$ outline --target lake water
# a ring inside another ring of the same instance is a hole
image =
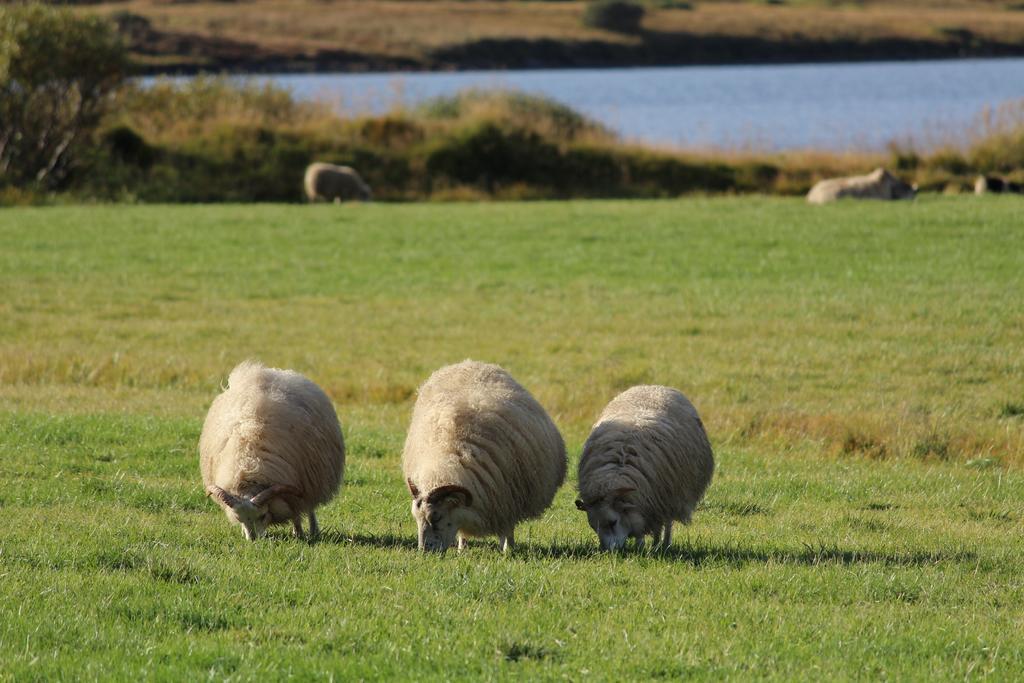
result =
[[[803,148],[852,149],[882,149],[889,141],[912,139],[926,146],[960,134],[985,107],[994,107],[1007,101],[1024,98],[1024,59],[973,59],[969,60],[746,66],[731,66],[420,73],[280,75],[270,78],[293,89],[299,97],[325,99],[357,113],[382,112],[401,100],[407,104],[469,88],[497,88],[516,89],[550,96],[610,126],[628,139],[690,147],[754,148],[771,150]]]

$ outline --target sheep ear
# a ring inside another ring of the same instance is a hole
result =
[[[276,484],[262,491],[251,499],[252,504],[257,507],[265,505],[271,500],[278,497],[292,497],[301,499],[303,496],[302,492],[294,486],[283,484]]]
[[[576,499],[575,501],[575,505],[577,509],[582,511],[586,511],[587,507],[581,499]]]
[[[220,487],[215,485],[210,485],[206,487],[206,494],[221,504],[232,508],[237,507],[240,501],[238,498]]]
[[[412,483],[411,479],[407,478],[406,483],[411,495],[415,499],[420,497],[420,492],[418,488]]]
[[[454,505],[460,505],[468,507],[472,501],[472,494],[464,487],[456,485],[444,485],[433,490],[427,497],[427,502],[431,504],[435,504],[443,500],[447,503]]]

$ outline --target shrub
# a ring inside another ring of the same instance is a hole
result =
[[[971,170],[971,166],[956,149],[943,148],[935,151],[928,159],[928,164],[931,168],[955,174],[962,174],[967,173]]]
[[[73,168],[81,146],[93,132],[107,109],[111,93],[122,83],[127,65],[125,52],[115,29],[101,18],[77,16],[66,10],[31,4],[0,7],[0,174],[12,185],[36,184],[52,188],[59,185]]]
[[[227,124],[239,126],[260,126],[269,128],[294,127],[331,117],[324,104],[295,100],[290,90],[267,81],[233,79],[221,76],[199,76],[183,81],[160,79],[148,86],[133,86],[122,89],[117,102],[118,118],[152,142],[156,140],[178,142],[206,134]]]
[[[531,130],[545,136],[564,142],[576,141],[581,138],[602,139],[612,139],[615,135],[601,124],[586,117],[570,107],[547,97],[515,91],[468,89],[453,95],[432,98],[419,106],[415,112],[427,119],[445,121],[477,119],[492,121],[502,125]]]
[[[583,17],[583,25],[623,33],[633,33],[638,32],[645,13],[643,6],[629,0],[594,0],[587,5]]]
[[[907,145],[902,145],[895,142],[889,144],[889,151],[892,166],[901,171],[913,171],[920,167],[922,163],[922,159],[919,153],[911,146]]]
[[[105,132],[101,138],[101,147],[106,150],[112,159],[118,162],[137,166],[143,169],[150,167],[154,160],[154,151],[139,134],[129,127],[125,126],[118,126]]]
[[[536,132],[516,130],[507,131],[492,123],[488,122],[459,132],[443,141],[430,151],[426,160],[426,168],[429,173],[446,177],[457,182],[481,186],[492,193],[497,185],[518,182],[524,182],[543,185],[551,183],[558,178],[553,171],[560,155],[557,147],[545,141]]]
[[[968,151],[968,158],[975,169],[986,171],[1010,172],[1024,167],[1024,100],[1005,104],[992,113],[986,113],[983,118],[983,127],[981,132],[972,143]]]
[[[354,126],[356,134],[361,140],[370,145],[388,148],[400,148],[421,142],[424,138],[425,134],[423,127],[413,120],[393,114],[376,117],[366,117],[355,121]]]

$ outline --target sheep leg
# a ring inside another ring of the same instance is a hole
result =
[[[664,529],[664,533],[662,543],[662,548],[667,549],[671,545],[672,541],[672,530],[673,522],[670,520],[666,525]]]
[[[293,527],[293,537],[300,539],[304,539],[304,535],[301,520],[301,515],[297,515],[292,519]]]
[[[515,542],[514,539],[514,529],[509,531],[499,538],[502,548],[502,552],[507,554],[514,549]]]
[[[309,515],[310,539],[315,540],[319,539],[320,531],[317,519],[315,515],[315,511],[310,510]]]
[[[635,540],[635,550],[639,552],[643,551],[645,546],[645,535],[638,535]]]
[[[657,549],[661,545],[662,526],[655,526],[652,530],[651,534],[652,538],[652,548]]]
[[[467,546],[467,542],[465,537],[459,534],[457,544],[457,548],[459,552],[464,551]]]

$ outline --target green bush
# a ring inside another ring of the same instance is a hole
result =
[[[953,149],[938,149],[928,157],[928,167],[954,174],[964,174],[971,171],[972,167],[959,151]]]
[[[203,135],[226,122],[277,128],[294,126],[333,116],[324,105],[295,99],[290,90],[268,81],[234,79],[221,76],[197,76],[184,82],[161,78],[147,86],[133,85],[124,87],[118,94],[115,118],[136,130],[147,139],[180,140]]]
[[[980,171],[990,171],[1006,173],[1024,167],[1024,122],[1016,128],[995,132],[973,144],[967,153],[971,166]]]
[[[629,0],[594,0],[586,6],[583,17],[583,22],[586,26],[624,33],[634,33],[639,31],[646,9],[641,5]]]
[[[426,169],[434,177],[442,177],[461,183],[480,186],[492,194],[499,185],[515,183],[554,185],[560,179],[557,170],[559,155],[558,148],[532,131],[505,130],[489,122],[457,133],[451,137],[441,141],[427,156]]]
[[[127,64],[124,48],[115,29],[101,18],[77,16],[69,11],[35,4],[0,7],[0,176],[10,185],[37,185],[44,188],[57,188],[73,169],[79,153],[107,110],[111,94],[123,81]]]
[[[302,176],[307,165],[315,160],[353,166],[373,189],[374,197],[383,201],[446,198],[672,197],[691,192],[738,192],[805,193],[817,177],[863,172],[882,160],[809,155],[784,156],[687,154],[623,143],[604,127],[557,102],[525,93],[472,91],[380,115],[346,118],[322,105],[296,100],[288,90],[256,80],[200,78],[121,87],[111,110],[82,156],[81,171],[70,178],[66,188],[78,197],[155,202],[302,201]],[[33,195],[8,194],[7,202],[46,200],[50,195],[38,191]],[[949,179],[949,171],[936,171],[935,181]],[[929,158],[914,173],[920,181]]]
[[[450,121],[462,119],[484,119],[519,128],[531,130],[563,142],[570,142],[585,137],[609,139],[615,137],[605,126],[590,119],[568,106],[547,97],[514,91],[470,89],[452,95],[435,97],[418,106],[415,112],[428,120]]]

